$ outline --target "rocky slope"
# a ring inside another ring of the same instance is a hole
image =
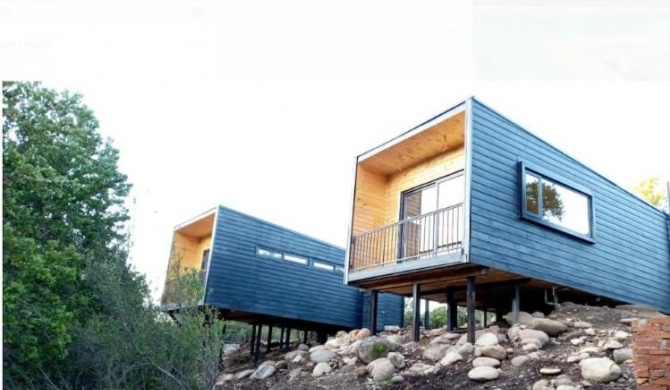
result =
[[[235,357],[229,356],[226,370],[218,378],[214,389],[488,389],[574,390],[581,389],[635,389],[632,367],[631,337],[629,328],[631,319],[661,315],[655,312],[632,307],[590,307],[565,303],[546,318],[542,313],[521,313],[520,324],[509,326],[505,321],[477,331],[475,345],[468,343],[464,333],[447,332],[445,328],[422,331],[420,342],[411,342],[410,329],[392,329],[372,337],[368,329],[340,332],[323,345],[312,346],[298,345],[296,349],[287,353],[266,356],[266,360],[256,369],[244,364],[233,364]]]

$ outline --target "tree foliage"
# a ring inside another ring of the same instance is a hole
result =
[[[634,189],[637,194],[652,205],[662,210],[668,211],[667,192],[659,182],[660,181],[658,176],[654,177],[650,177],[640,182]]]
[[[5,322],[4,367],[10,375],[20,366],[22,375],[34,375],[44,362],[64,356],[72,337],[68,330],[74,322],[81,321],[96,310],[98,303],[91,300],[89,294],[90,284],[83,278],[87,263],[93,259],[119,259],[122,237],[119,231],[120,224],[128,218],[122,203],[129,189],[125,176],[117,171],[118,152],[96,132],[98,124],[91,110],[81,103],[81,96],[49,90],[36,83],[19,83],[3,82],[3,247],[3,277]]]
[[[564,206],[560,195],[555,185],[544,182],[542,184],[542,218],[555,217],[561,222],[564,214]],[[539,206],[538,202],[539,198],[538,192],[539,188],[538,182],[530,182],[526,184],[526,209],[530,212],[537,214],[539,211]]]
[[[44,88],[38,83],[8,82],[2,84],[3,102],[3,293],[4,328],[3,379],[5,388],[96,389],[100,388],[187,389],[211,388],[218,372],[219,354],[222,343],[222,323],[216,322],[203,327],[204,309],[189,304],[175,314],[176,322],[152,304],[144,277],[134,272],[127,264],[126,241],[122,228],[128,216],[123,204],[130,187],[125,176],[117,170],[118,151],[98,134],[98,123],[92,111],[82,103],[81,96]],[[189,296],[203,288],[199,279],[187,276],[183,283]]]

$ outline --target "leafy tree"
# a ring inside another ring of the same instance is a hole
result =
[[[125,176],[117,171],[118,152],[97,133],[98,123],[91,110],[81,103],[80,95],[46,89],[38,83],[6,82],[2,84],[3,100],[3,231],[4,349],[5,379],[28,378],[41,372],[46,361],[64,356],[72,337],[70,330],[75,322],[82,321],[99,309],[99,302],[90,299],[90,284],[84,277],[85,266],[94,260],[106,259],[123,260],[121,225],[128,217],[122,205],[130,187]]]
[[[97,132],[98,123],[91,110],[81,103],[81,96],[47,89],[36,83],[12,83],[3,83],[3,236],[4,384],[6,388],[121,389],[192,389],[211,388],[218,373],[224,325],[218,321],[202,326],[208,309],[188,303],[170,318],[152,304],[144,277],[131,270],[126,263],[126,240],[121,228],[128,215],[122,203],[130,188],[125,176],[117,170],[118,153],[109,140],[103,140]],[[180,291],[175,291],[176,297],[195,298],[194,291],[203,291],[200,277],[178,271]]]
[[[440,306],[430,311],[430,319],[429,317],[430,328],[433,329],[441,327],[447,325],[447,310],[446,306]]]
[[[654,177],[651,177],[641,181],[634,189],[635,193],[654,206],[662,210],[668,211],[667,196],[667,190],[658,182],[660,181],[658,176]]]

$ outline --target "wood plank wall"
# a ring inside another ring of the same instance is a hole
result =
[[[356,191],[354,205],[354,217],[352,234],[355,235],[371,230],[384,224],[384,209],[386,186],[387,179],[385,175],[377,174],[370,172],[359,165],[356,177]]]
[[[179,232],[175,232],[174,237],[174,242],[170,257],[168,272],[169,278],[174,276],[172,268],[176,261],[181,261],[180,268],[180,273],[184,273],[188,269],[194,269],[199,270],[201,265],[203,251],[211,247],[211,235],[201,238],[190,236]]]

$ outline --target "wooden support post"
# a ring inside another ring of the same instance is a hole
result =
[[[512,306],[513,324],[517,324],[519,320],[520,304],[520,296],[519,285],[515,283],[514,288],[514,294],[512,304]]]
[[[278,350],[281,351],[283,350],[284,342],[284,338],[285,328],[283,327],[281,327],[281,331],[280,334]]]
[[[484,328],[488,327],[488,314],[487,310],[483,310],[483,324]]]
[[[431,329],[430,328],[430,315],[429,300],[426,299],[425,302],[424,322],[424,328],[427,330]]]
[[[285,350],[288,350],[290,347],[290,340],[291,328],[287,328],[286,335],[285,346]]]
[[[272,337],[273,327],[274,326],[270,325],[268,327],[268,337],[266,349],[266,353],[270,353],[271,349],[272,341]]]
[[[495,310],[496,322],[500,322],[503,320],[504,312],[504,308],[501,306],[496,306]]]
[[[370,297],[370,330],[372,335],[375,335],[377,332],[377,323],[378,301],[378,290],[372,290]]]
[[[260,360],[260,345],[262,334],[262,324],[257,325],[257,334],[255,338],[254,357],[254,367],[257,367]]]
[[[475,309],[476,305],[475,304],[476,299],[475,292],[475,276],[467,276],[467,308],[468,330],[468,334],[467,339],[471,344],[475,344],[475,327],[476,329]]]
[[[303,344],[307,345],[308,337],[308,330],[304,330],[303,343]]]
[[[250,345],[250,353],[253,357],[254,354],[254,352],[256,333],[256,326],[254,323],[252,326],[251,338]]]
[[[454,295],[454,290],[451,288],[447,288],[447,294],[448,316],[447,325],[449,331],[453,331],[458,327],[457,320],[457,306]]]
[[[413,329],[413,341],[419,342],[420,338],[420,301],[421,297],[420,284],[414,282],[413,287],[413,321],[412,325]]]

